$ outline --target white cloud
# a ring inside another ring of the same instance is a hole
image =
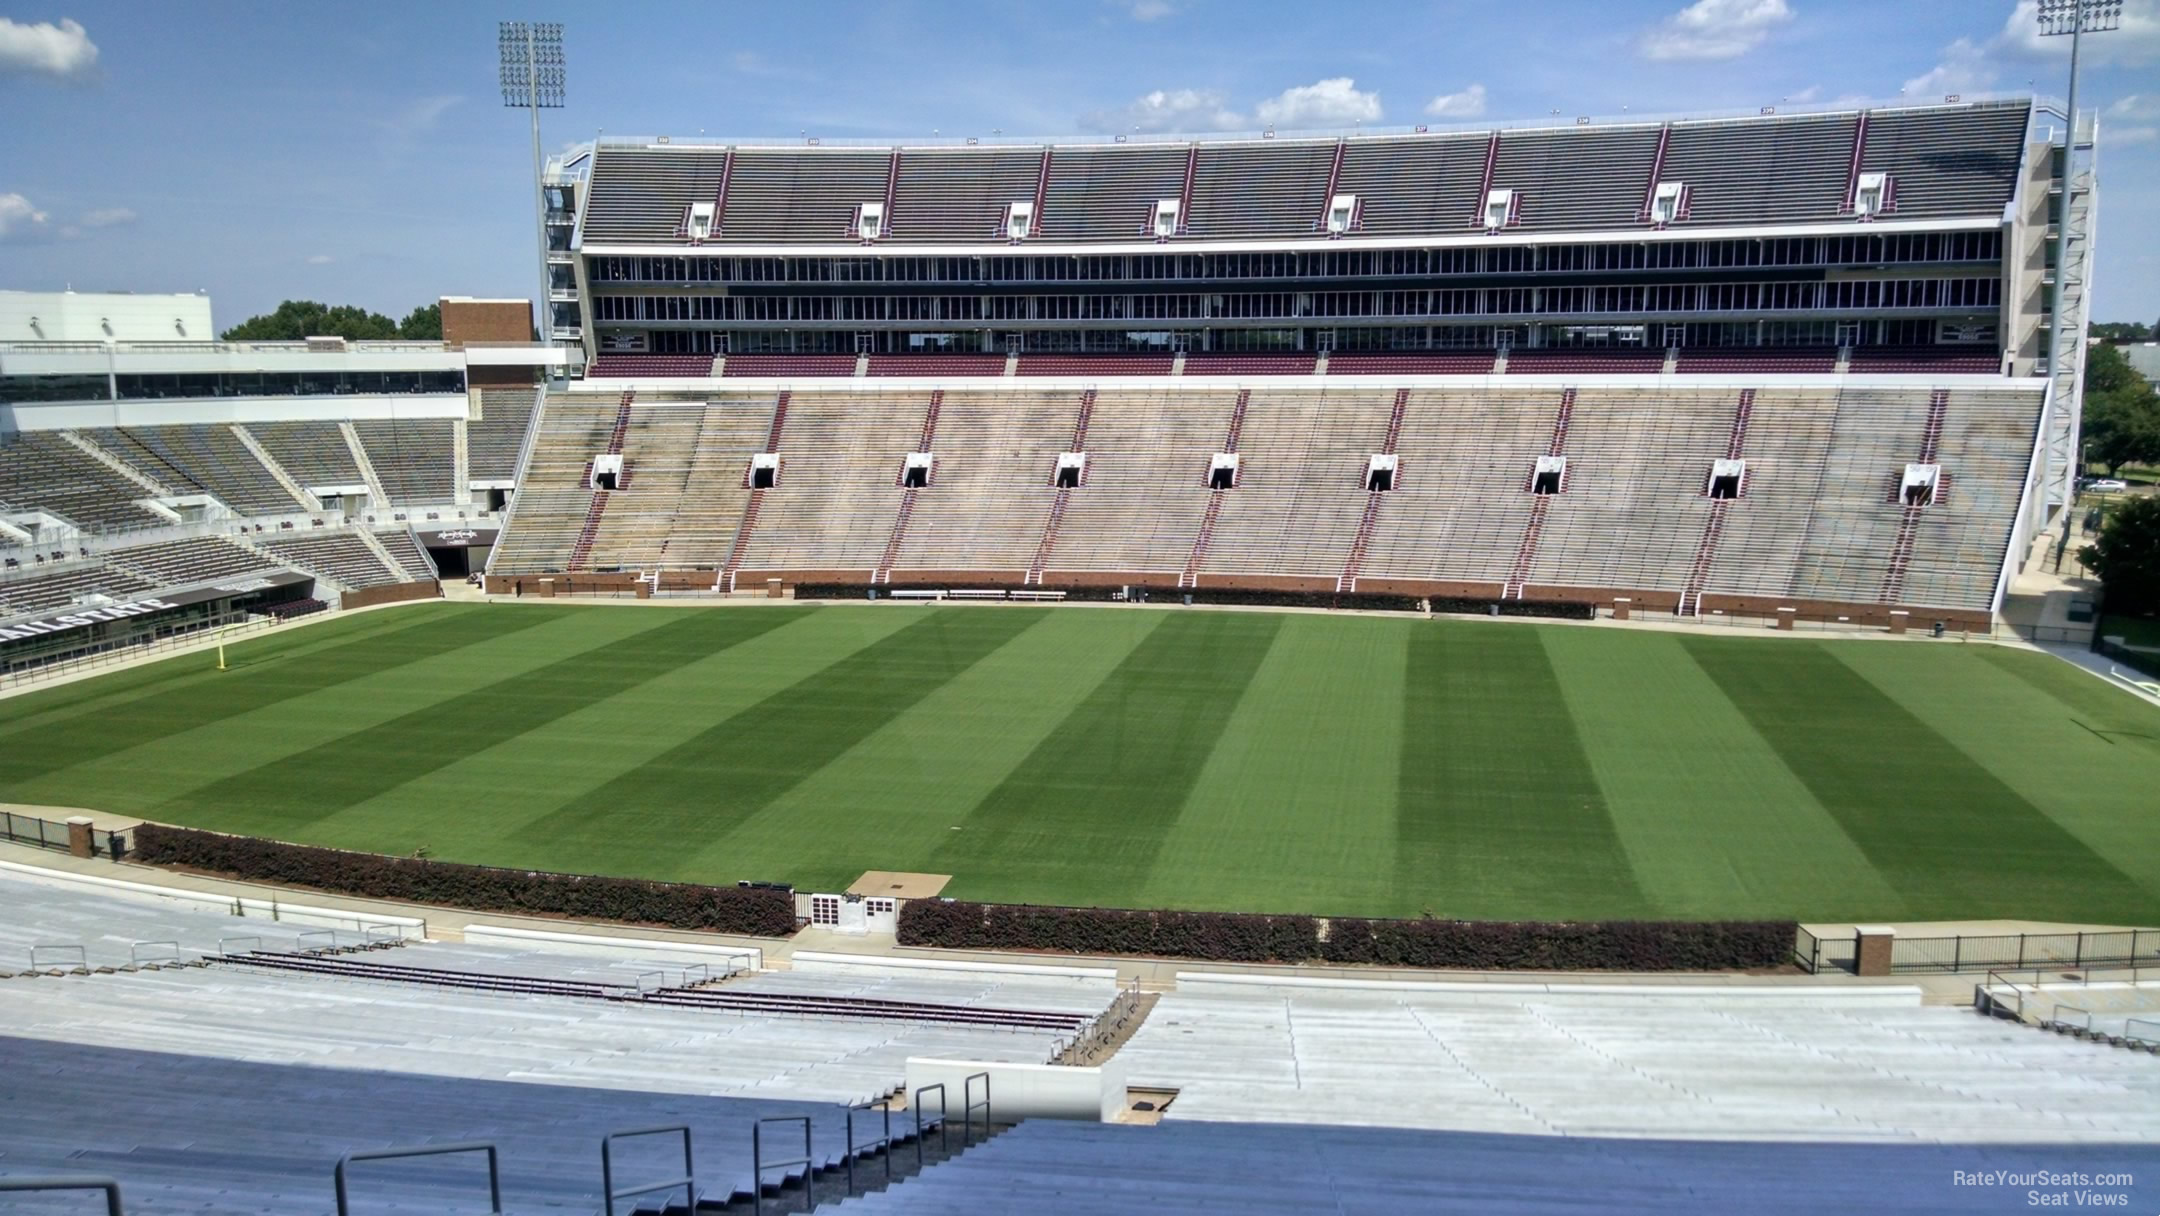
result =
[[[81,227],[88,229],[104,228],[132,224],[138,219],[137,213],[130,209],[121,207],[92,210],[85,214],[79,221]]]
[[[1655,60],[1717,60],[1739,57],[1763,44],[1774,27],[1790,20],[1793,14],[1785,0],[1697,0],[1641,36],[1638,47],[1645,57]]]
[[[2119,99],[2107,108],[2105,112],[2109,117],[2137,119],[2160,119],[2160,94],[2132,94]]]
[[[335,260],[331,255],[323,254],[310,255],[306,260],[307,265],[317,266],[330,264]]]
[[[1459,92],[1435,96],[1425,107],[1425,114],[1437,117],[1475,117],[1485,114],[1487,106],[1487,89],[1482,83],[1472,83]]]
[[[1173,15],[1177,9],[1167,0],[1133,0],[1129,7],[1130,16],[1138,22],[1152,22]]]
[[[31,239],[45,234],[48,217],[47,213],[36,209],[27,198],[18,193],[0,193],[0,241]]]
[[[1997,70],[1983,48],[1964,38],[1960,38],[1945,49],[1941,62],[1927,72],[1906,81],[1900,92],[1915,99],[1928,100],[1937,96],[1984,90],[1992,86],[1997,78]]]
[[[2102,137],[2105,143],[2112,146],[2118,146],[2150,142],[2160,137],[2160,128],[2150,126],[2111,127],[2104,131]]]
[[[0,16],[0,75],[43,75],[61,79],[79,79],[94,70],[99,52],[82,25],[71,19],[63,19],[56,25],[52,23],[23,24]]]
[[[437,95],[418,99],[401,109],[391,121],[391,125],[400,132],[415,133],[432,129],[449,110],[462,102],[464,98],[458,95]]]
[[[1225,94],[1215,90],[1178,89],[1151,91],[1118,110],[1096,112],[1082,119],[1082,124],[1097,131],[1122,132],[1133,130],[1148,132],[1235,130],[1247,125],[1243,117],[1227,107]]]
[[[1378,93],[1357,90],[1351,77],[1323,79],[1311,85],[1291,87],[1273,98],[1260,102],[1256,108],[1257,117],[1265,124],[1292,128],[1341,126],[1361,122],[1376,122],[1383,115]]]

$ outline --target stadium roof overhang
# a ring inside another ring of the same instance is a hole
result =
[[[1232,240],[1217,241],[1056,243],[1052,242],[928,244],[924,243],[736,244],[717,242],[702,245],[586,242],[580,252],[592,256],[922,257],[1151,255],[1197,253],[1333,252],[1351,250],[1665,242],[1731,239],[1774,239],[1806,236],[1989,230],[2001,227],[2001,215],[1858,221],[1847,219],[1826,222],[1743,226],[1482,232],[1328,239]]]

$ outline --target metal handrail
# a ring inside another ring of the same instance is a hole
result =
[[[177,962],[182,954],[177,940],[146,940],[132,943],[130,949],[130,962],[139,966],[142,961],[141,952],[145,947],[156,947],[160,946],[169,948],[172,959]]]
[[[491,1216],[501,1216],[502,1210],[498,1149],[493,1142],[471,1141],[438,1145],[388,1149],[347,1153],[338,1160],[333,1172],[337,1215],[344,1216],[350,1215],[347,1178],[348,1167],[354,1162],[482,1152],[486,1153],[491,1201]]]
[[[114,1178],[95,1176],[26,1176],[0,1177],[0,1192],[17,1192],[63,1190],[99,1190],[104,1192],[108,1216],[124,1216],[119,1184]]]
[[[886,1180],[889,1185],[892,1178],[891,1134],[890,1106],[874,1100],[851,1104],[846,1113],[847,1144],[844,1159],[847,1171],[849,1195],[856,1191],[855,1162],[858,1150],[879,1149],[883,1150]],[[855,1134],[855,1115],[857,1110],[880,1109],[883,1119],[883,1133],[875,1139],[858,1143]]]
[[[601,1143],[601,1156],[603,1175],[603,1191],[606,1216],[614,1216],[616,1200],[682,1188],[685,1194],[685,1209],[694,1210],[697,1206],[692,1148],[692,1133],[689,1125],[664,1125],[610,1133],[604,1136]],[[677,1133],[681,1136],[683,1173],[681,1177],[619,1190],[615,1189],[611,1147],[617,1139]]]
[[[39,955],[41,951],[73,951],[76,957],[76,966],[87,970],[87,957],[85,947],[79,944],[63,943],[41,943],[32,945],[29,951],[30,965],[33,970],[40,968]]]
[[[221,937],[218,941],[218,952],[220,956],[229,956],[234,952],[228,948],[230,943],[253,942],[252,950],[259,953],[262,949],[262,939],[255,935],[238,935],[240,936]]]
[[[2128,1019],[2125,1024],[2123,1037],[2125,1041],[2160,1046],[2160,1019]],[[2140,1026],[2150,1027],[2154,1032],[2150,1035],[2136,1033],[2131,1028]]]
[[[774,1169],[783,1169],[799,1165],[804,1167],[807,1187],[810,1171],[816,1167],[812,1158],[812,1134],[811,1121],[808,1116],[761,1117],[753,1126],[753,1162],[754,1172],[752,1190],[754,1216],[761,1215],[765,1172]],[[764,1125],[777,1123],[800,1123],[803,1137],[803,1154],[801,1158],[784,1160],[767,1163],[762,1156],[762,1133]]]
[[[986,1140],[989,1136],[992,1124],[991,1105],[991,1078],[989,1072],[985,1071],[967,1076],[964,1080],[963,1097],[964,1101],[963,1114],[964,1120],[963,1147],[973,1144],[974,1112],[979,1108],[983,1113],[983,1135]],[[979,1079],[982,1084],[983,1097],[979,1103],[973,1099],[975,1084]]]
[[[2051,1028],[2059,1030],[2066,1029],[2074,1029],[2085,1035],[2090,1036],[2093,1013],[2085,1008],[2056,1003],[2046,1024]],[[2083,1024],[2075,1027],[2062,1016],[2066,1012],[2083,1015]]]
[[[314,949],[336,949],[339,945],[336,929],[313,929],[303,931],[297,935],[296,943],[302,949],[310,949],[305,943],[312,938],[328,937],[330,942],[329,947],[314,947]]]
[[[937,1092],[939,1099],[939,1112],[936,1125],[940,1134],[941,1150],[949,1155],[949,1115],[945,1085],[941,1083],[934,1083],[916,1089],[910,1099],[910,1108],[914,1117],[914,1138],[919,1172],[925,1166],[923,1114],[923,1097],[933,1089]]]

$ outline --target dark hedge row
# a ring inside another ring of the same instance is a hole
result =
[[[1779,966],[1791,958],[1797,925],[1792,922],[1602,922],[1578,923],[1485,922],[1332,918],[1321,956],[1328,961],[1461,970],[1554,970],[1689,971],[1758,969]]]
[[[1585,620],[1596,619],[1596,605],[1589,602],[1511,600],[1496,600],[1458,597],[1434,597],[1429,602],[1434,613],[1488,615],[1497,606],[1499,615],[1510,616]]]
[[[1335,918],[1323,942],[1318,921],[1309,917],[982,904],[960,901],[911,900],[902,908],[898,940],[904,945],[946,948],[1032,950],[1092,954],[1133,954],[1221,961],[1364,963],[1441,969],[1687,971],[1775,968],[1790,959],[1796,928],[1794,922],[1609,922],[1574,924]]]
[[[1293,962],[1315,958],[1319,947],[1317,922],[1312,917],[1113,909],[1043,907],[916,899],[902,906],[897,938],[902,945],[973,949],[1042,950],[1086,954],[1132,954],[1250,962]]]
[[[759,936],[787,936],[797,929],[793,899],[788,891],[765,888],[715,887],[509,869],[342,851],[144,823],[133,832],[136,859],[149,863],[179,866],[345,894],[482,911],[537,914]]]

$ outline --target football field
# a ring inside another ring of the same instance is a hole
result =
[[[0,702],[0,800],[97,809],[204,828],[438,859],[724,883],[756,878],[836,891],[871,868],[953,875],[947,895],[1000,901],[1475,918],[2035,919],[2160,924],[2160,712],[2050,657],[1993,646],[1287,613],[1093,607],[749,604],[718,607],[438,603],[353,616],[234,645],[226,672],[198,653]]]

